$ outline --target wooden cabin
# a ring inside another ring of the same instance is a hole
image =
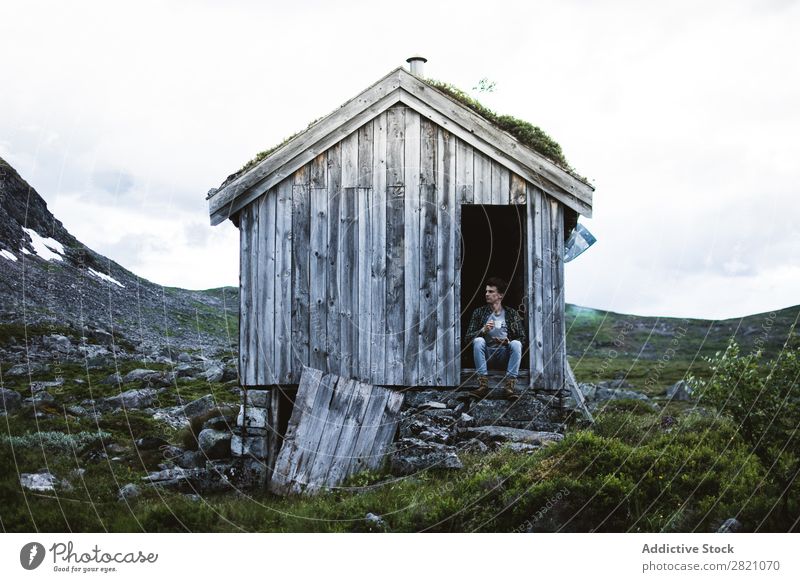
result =
[[[455,98],[399,67],[254,165],[227,180],[209,199],[212,226],[230,218],[240,229],[240,376],[244,388],[290,387],[297,385],[304,365],[382,387],[458,386],[471,367],[471,348],[461,343],[472,309],[483,304],[485,279],[495,274],[511,282],[504,303],[526,312],[528,337],[521,378],[532,388],[564,387],[566,370],[563,244],[579,215],[591,216],[593,187],[501,130]]]

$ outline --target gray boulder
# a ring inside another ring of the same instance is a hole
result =
[[[137,497],[142,493],[138,485],[131,483],[126,484],[126,485],[119,489],[118,494],[118,500],[121,501],[132,499]]]
[[[728,518],[723,522],[717,530],[717,533],[735,533],[741,530],[742,526],[741,522],[734,518]]]
[[[151,378],[160,374],[160,372],[154,370],[144,369],[134,369],[126,374],[123,381],[126,383],[138,382],[139,381],[147,381]]]
[[[203,428],[211,429],[219,431],[229,431],[235,427],[237,423],[237,419],[235,415],[224,416],[223,414],[209,419],[203,423]]]
[[[206,380],[210,383],[214,383],[222,381],[224,374],[224,369],[220,366],[212,366],[205,371],[204,376]]]
[[[174,463],[179,467],[186,469],[195,469],[204,467],[206,459],[206,456],[200,451],[185,451],[179,456],[173,458]]]
[[[100,369],[108,367],[113,362],[113,356],[110,351],[103,346],[91,345],[80,346],[84,356],[86,365],[90,369]]]
[[[595,385],[590,383],[580,383],[578,386],[583,395],[586,400],[594,400],[596,395],[596,391],[597,389]]]
[[[128,449],[124,446],[118,443],[110,443],[105,446],[106,452],[112,454],[117,455],[126,452]]]
[[[176,467],[151,473],[141,479],[146,483],[155,486],[186,492],[195,492],[195,486],[205,478],[205,469],[185,469],[180,467]]]
[[[426,390],[422,391],[410,391],[405,394],[403,408],[416,408],[421,407],[427,403],[436,402],[444,403],[446,407],[450,407],[451,400],[455,401],[459,393],[450,391],[438,390]]]
[[[461,413],[457,422],[459,427],[467,427],[475,425],[475,419],[471,416],[465,413]]]
[[[20,482],[21,486],[29,490],[42,492],[49,491],[54,491],[55,486],[58,484],[58,480],[55,476],[48,472],[41,472],[37,473],[24,473],[20,475]]]
[[[30,386],[31,392],[35,394],[39,392],[48,390],[50,388],[61,387],[64,383],[64,378],[59,378],[53,381],[37,381],[31,382]]]
[[[384,531],[388,531],[388,525],[383,518],[379,515],[370,512],[365,515],[365,521],[370,530]]]
[[[203,429],[198,436],[198,441],[199,449],[210,459],[223,459],[231,456],[231,433],[209,429]]]
[[[599,385],[596,391],[595,400],[602,402],[602,401],[628,399],[634,399],[649,402],[650,398],[642,393],[631,390],[623,389],[600,387]]]
[[[263,462],[261,468],[243,463],[237,459],[233,461],[207,461],[204,468],[188,469],[177,467],[160,470],[143,477],[144,482],[150,485],[169,489],[184,493],[207,493],[223,491],[228,491],[237,483],[244,487],[250,487],[256,484],[263,484]]]
[[[668,388],[666,395],[668,399],[679,401],[690,401],[693,397],[693,389],[686,381],[680,380]]]
[[[446,404],[442,402],[434,401],[426,401],[418,405],[417,408],[422,410],[429,409],[438,409],[442,410],[448,408]]]
[[[30,362],[26,363],[18,364],[10,368],[5,374],[7,377],[16,377],[28,375],[29,371],[31,375],[37,375],[47,373],[50,369],[49,365],[36,362]]]
[[[391,473],[398,475],[410,475],[428,468],[443,469],[462,469],[463,465],[456,452],[455,447],[433,442],[428,442],[415,438],[402,438],[393,445],[390,457]]]
[[[428,414],[415,410],[403,411],[400,423],[399,434],[400,438],[416,438],[428,442],[436,442],[444,444],[451,440],[452,433],[452,429],[456,422],[453,416]]]
[[[142,409],[150,407],[156,402],[158,393],[156,389],[152,388],[144,388],[140,389],[132,389],[117,395],[103,399],[103,400],[110,408]]]
[[[190,402],[181,407],[179,407],[182,414],[189,418],[191,418],[202,415],[207,413],[216,407],[216,402],[212,394],[208,394],[198,399]]]
[[[190,363],[182,363],[175,367],[175,372],[178,378],[192,378],[202,373],[202,369]]]
[[[181,458],[185,451],[183,448],[173,445],[167,445],[160,447],[159,451],[164,459],[169,465],[167,466],[171,467],[175,465],[180,465],[177,461],[177,459]]]
[[[456,444],[457,450],[472,453],[487,453],[490,449],[486,444],[479,440],[475,438],[470,438],[470,439],[462,441]]]
[[[502,426],[476,426],[462,429],[460,434],[466,438],[475,438],[489,445],[496,445],[500,443],[521,443],[540,446],[558,442],[564,438],[562,434],[554,432],[538,431],[534,431]]]
[[[162,438],[158,437],[141,437],[143,438],[136,439],[134,443],[136,449],[141,451],[156,450],[169,445],[167,441]]]
[[[49,392],[43,391],[35,394],[31,397],[25,399],[24,402],[27,405],[32,405],[51,404],[55,402],[55,398]]]
[[[629,389],[634,387],[621,377],[613,380],[609,380],[598,383],[597,386],[598,389],[603,388],[612,390],[625,389]]]
[[[102,411],[96,407],[95,401],[91,400],[86,400],[78,404],[67,406],[66,411],[73,416],[82,417],[88,417],[96,419],[102,415]]]
[[[42,342],[45,348],[50,351],[56,351],[62,353],[68,353],[72,347],[70,340],[65,336],[57,334],[42,337]]]
[[[226,382],[238,379],[238,373],[237,369],[235,365],[229,365],[224,368],[224,374],[222,380],[224,382]]]
[[[118,373],[113,373],[100,382],[103,384],[110,385],[120,385],[123,381],[122,376]]]
[[[21,404],[22,398],[20,394],[16,391],[4,388],[0,388],[0,412],[10,413],[18,409]]]
[[[559,425],[557,418],[557,405],[552,402],[553,397],[544,395],[536,395],[526,392],[516,402],[510,402],[506,400],[486,398],[475,403],[467,412],[469,416],[473,418],[475,426],[504,426],[522,429],[559,432]]]

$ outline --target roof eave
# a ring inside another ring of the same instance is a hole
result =
[[[288,141],[247,171],[209,197],[209,211],[212,226],[221,223],[287,175],[308,161],[329,145],[357,128],[353,126],[364,122],[401,100],[412,108],[428,110],[427,117],[433,119],[432,113],[442,116],[440,121],[450,128],[459,127],[463,137],[489,156],[496,157],[501,154],[509,163],[519,162],[518,168],[526,179],[541,186],[543,190],[584,216],[591,217],[592,196],[594,187],[579,179],[493,124],[455,99],[402,68],[398,67],[334,111]]]

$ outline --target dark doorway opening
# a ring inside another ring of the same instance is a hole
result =
[[[461,205],[461,242],[462,246],[461,285],[461,328],[463,337],[469,325],[470,316],[475,308],[485,305],[485,280],[495,275],[510,283],[502,304],[515,309],[526,319],[527,301],[525,297],[525,284],[527,237],[526,209],[524,205]],[[462,347],[462,367],[474,367],[471,349]],[[528,358],[523,357],[521,368],[529,369]]]
[[[286,434],[297,396],[297,385],[283,385],[273,388],[276,392],[277,399],[272,399],[273,405],[277,405],[277,412],[272,416],[273,420],[276,424],[273,428],[276,434],[276,447],[275,452],[280,451]]]

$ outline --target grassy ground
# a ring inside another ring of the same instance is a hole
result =
[[[269,531],[273,532],[418,531],[713,531],[723,519],[736,515],[750,531],[788,531],[789,517],[776,510],[776,494],[764,479],[765,472],[729,422],[698,410],[671,408],[656,414],[632,402],[620,401],[600,412],[593,428],[573,430],[564,441],[529,455],[504,449],[488,454],[462,455],[465,468],[457,472],[427,471],[408,478],[394,478],[384,473],[361,474],[352,478],[343,488],[311,498],[277,498],[265,492],[206,495],[196,501],[182,495],[149,488],[139,498],[125,502],[117,501],[117,489],[128,482],[136,482],[158,460],[135,454],[130,439],[151,429],[150,421],[136,414],[99,425],[126,449],[119,460],[90,460],[99,443],[45,449],[35,445],[0,446],[0,498],[5,499],[0,514],[4,531]],[[22,492],[16,474],[45,467],[58,475],[68,475],[76,468],[86,469],[82,477],[72,477],[72,490],[50,494]],[[92,427],[55,419],[42,423],[39,430],[68,432],[91,431]],[[368,512],[381,515],[386,525],[382,528],[364,520]],[[9,429],[16,432],[26,427],[9,420]],[[129,439],[119,439],[127,431]]]
[[[122,374],[139,367],[163,369],[165,365],[126,361],[111,370],[87,370],[79,366],[63,366],[64,385],[50,390],[57,402],[40,408],[50,416],[16,415],[0,417],[0,466],[0,527],[4,531],[269,531],[274,532],[415,531],[713,531],[725,518],[738,517],[746,531],[788,531],[797,527],[800,505],[798,495],[782,496],[769,471],[731,421],[693,403],[662,403],[657,413],[639,401],[616,400],[597,412],[595,425],[588,427],[571,418],[566,439],[530,455],[505,449],[486,454],[463,454],[464,469],[454,472],[430,470],[407,478],[393,478],[385,472],[357,475],[344,487],[312,498],[278,498],[263,492],[215,494],[197,498],[146,487],[139,498],[119,502],[117,492],[126,483],[137,483],[162,460],[157,452],[138,452],[134,446],[135,438],[155,435],[185,446],[187,435],[166,428],[141,411],[105,415],[98,421],[69,414],[65,408],[86,398],[118,394],[119,386],[101,383],[114,370]],[[615,321],[607,313],[573,313],[571,346],[585,346],[569,357],[580,381],[614,378],[618,372],[641,391],[657,396],[670,384],[688,374],[708,375],[710,367],[699,356],[716,349],[724,333],[712,325],[706,339],[696,339],[705,324],[669,325],[627,316]],[[195,381],[176,385],[184,402],[212,393],[220,403],[239,404],[229,385]],[[72,485],[52,493],[35,493],[21,489],[18,474],[46,469]],[[764,345],[771,350],[788,336],[774,322],[796,323],[798,309],[777,313]],[[6,378],[3,386],[25,393],[28,379]],[[752,348],[760,336],[754,321],[746,321]],[[367,512],[381,515],[384,526],[365,521]],[[689,330],[674,345],[676,328]],[[171,393],[160,406],[175,404]]]

